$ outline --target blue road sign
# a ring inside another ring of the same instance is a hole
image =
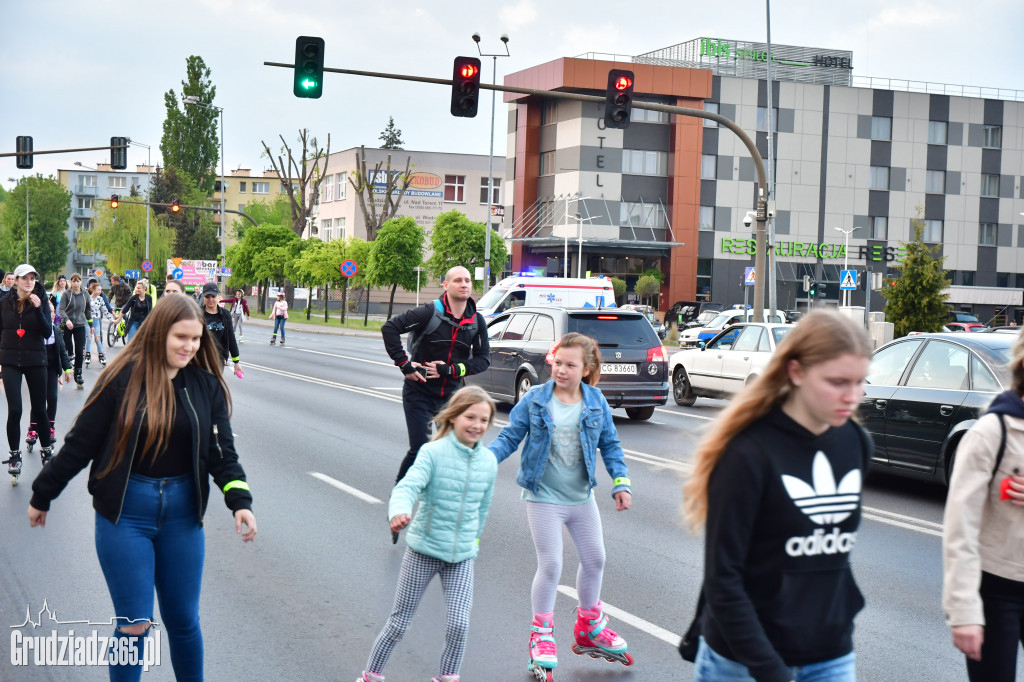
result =
[[[355,261],[351,260],[347,260],[341,264],[340,268],[340,272],[346,277],[352,277],[356,275],[358,271],[358,267]]]
[[[232,273],[232,269],[227,267],[222,267],[219,272],[223,275],[230,276]]]
[[[126,270],[125,276],[130,279],[141,279],[142,275],[140,270]]]
[[[751,267],[746,267],[744,274],[744,285],[749,286],[755,285],[756,281],[755,272],[755,268]]]
[[[175,268],[172,272],[173,277],[176,279],[182,279],[183,275],[183,270],[179,268]]]
[[[841,270],[840,283],[840,290],[856,290],[858,287],[858,271],[854,270]]]

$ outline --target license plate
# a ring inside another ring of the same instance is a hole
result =
[[[637,374],[637,368],[636,364],[615,363],[603,363],[601,367],[601,372],[603,375],[618,374]]]

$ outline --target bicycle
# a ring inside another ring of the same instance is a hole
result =
[[[127,329],[125,320],[123,317],[118,320],[109,320],[107,330],[107,343],[109,348],[113,348],[119,340],[123,344],[127,344],[126,335]]]

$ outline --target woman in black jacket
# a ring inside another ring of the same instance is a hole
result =
[[[198,610],[205,545],[202,525],[212,477],[234,515],[236,530],[246,542],[254,539],[258,528],[251,510],[252,497],[234,446],[229,416],[230,401],[215,343],[203,323],[199,308],[186,297],[170,296],[155,307],[137,342],[129,343],[105,369],[57,455],[35,479],[29,514],[30,526],[44,525],[50,504],[77,473],[90,464],[88,485],[96,512],[95,545],[119,623],[112,646],[144,648],[145,642],[116,643],[119,638],[145,637],[153,617],[153,594],[156,589],[176,679],[203,679],[203,649]],[[111,666],[111,679],[138,679],[142,668],[130,672]]]
[[[21,264],[15,270],[15,287],[0,300],[0,373],[3,377],[8,410],[6,429],[10,453],[6,462],[14,486],[21,472],[22,460],[19,447],[21,431],[22,403],[21,381],[23,376],[28,387],[30,399],[30,420],[38,424],[46,423],[46,390],[47,358],[45,342],[52,332],[50,310],[45,291],[34,268],[28,264]],[[53,447],[47,430],[39,438],[44,459],[50,456]]]
[[[135,286],[134,293],[121,310],[121,314],[127,316],[126,343],[130,342],[141,325],[153,309],[154,302],[150,294],[146,293],[146,285],[142,279]]]

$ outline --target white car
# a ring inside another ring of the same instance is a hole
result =
[[[704,326],[688,328],[679,333],[679,344],[681,348],[696,347],[700,341],[710,342],[719,332],[732,324],[743,322],[749,322],[753,320],[753,310],[731,309],[718,312],[714,318]],[[768,321],[779,323],[785,323],[785,318],[777,311],[775,317]],[[768,320],[770,316],[768,310],[764,310],[763,319]]]
[[[779,342],[796,325],[777,323],[740,323],[728,327],[705,345],[701,342],[700,347],[678,351],[671,356],[669,362],[669,374],[675,402],[683,406],[692,406],[697,397],[716,398],[728,398],[736,394],[763,372]]]

